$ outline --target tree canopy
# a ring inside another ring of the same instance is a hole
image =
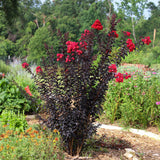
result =
[[[156,29],[157,31],[157,42],[158,40],[158,35],[160,35],[160,21],[159,17],[160,13],[160,1],[158,5],[156,5],[152,2],[148,2],[147,0],[123,0],[118,4],[118,8],[116,10],[112,0],[51,0],[47,0],[42,4],[40,0],[0,0],[0,38],[1,44],[0,48],[4,50],[0,54],[2,56],[19,56],[21,57],[28,56],[30,61],[35,61],[36,63],[40,63],[39,59],[45,56],[45,52],[44,43],[46,43],[50,46],[52,45],[55,51],[58,45],[59,41],[57,35],[57,30],[59,30],[63,33],[69,32],[69,40],[78,41],[80,37],[82,32],[86,29],[90,29],[90,27],[96,19],[99,19],[102,23],[106,31],[108,27],[109,17],[113,14],[117,14],[117,19],[121,18],[121,22],[118,26],[117,33],[121,33],[122,30],[128,31],[132,33],[131,38],[138,39],[140,34],[144,37],[148,35],[153,39],[153,30]],[[151,14],[149,18],[147,19],[144,18],[144,8],[146,7]]]

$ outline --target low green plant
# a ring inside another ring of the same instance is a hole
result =
[[[109,85],[109,89],[106,94],[106,100],[108,100],[104,102],[104,108],[106,116],[112,123],[116,120],[121,120],[122,123],[126,126],[134,126],[140,128],[144,128],[148,126],[149,125],[155,125],[160,126],[160,105],[156,105],[156,102],[160,100],[160,83],[159,79],[160,77],[160,73],[152,72],[144,72],[136,70],[135,72],[131,71],[131,68],[126,68],[122,67],[118,69],[122,71],[123,68],[124,73],[127,72],[131,74],[131,79],[125,79],[123,83],[117,83],[114,81],[110,81]]]
[[[6,78],[4,78],[0,80],[0,112],[1,112],[5,109],[13,110],[14,112],[18,113],[19,110],[21,113],[24,109],[25,113],[30,113],[36,111],[37,107],[36,109],[37,106],[35,104],[37,103],[32,103],[30,100],[26,99],[26,96],[28,96],[27,93],[26,93],[22,94],[21,90],[11,81]],[[26,94],[27,95],[23,95],[25,94]]]
[[[24,132],[24,131],[27,127],[28,126],[27,122],[25,118],[24,111],[23,114],[20,114],[18,111],[18,114],[17,114],[11,110],[4,110],[0,116],[0,120],[2,125],[8,125],[10,129],[15,130],[13,131],[23,132]]]

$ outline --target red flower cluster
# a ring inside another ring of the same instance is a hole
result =
[[[126,41],[127,45],[127,46],[130,52],[132,52],[135,48],[135,46],[131,39],[129,39]]]
[[[57,61],[60,61],[63,57],[64,55],[60,53],[58,53],[57,56]]]
[[[113,37],[118,38],[119,36],[114,29],[113,31],[111,31],[108,35],[109,37]]]
[[[99,30],[103,30],[103,27],[100,21],[98,19],[92,24],[91,28],[93,28]]]
[[[75,51],[79,49],[79,47],[78,42],[67,41],[66,43],[67,47],[67,53],[75,52]]]
[[[109,72],[117,73],[115,72],[117,72],[117,68],[115,64],[111,64],[108,68],[109,68]]]
[[[30,65],[28,63],[24,62],[22,65],[23,68],[26,68]]]
[[[124,77],[126,79],[131,78],[131,75],[127,74],[129,73],[121,74],[123,73],[119,73],[114,76],[116,77],[115,81],[121,83],[119,82],[123,82]]]
[[[30,91],[29,86],[25,87],[26,94],[27,92],[31,97],[32,95]]]
[[[67,48],[67,53],[76,52],[79,56],[80,55],[83,53],[80,49],[79,51],[79,43],[77,42],[68,41],[66,42]],[[76,59],[73,57],[74,55],[74,53],[72,53],[70,57],[69,54],[66,58],[65,62],[71,62],[71,61]],[[87,44],[84,40],[83,42],[80,42],[80,47],[85,47],[85,49]],[[61,55],[63,54],[59,55],[61,57],[59,58],[64,57]],[[86,32],[87,33],[88,33],[87,29]]]
[[[149,45],[151,42],[149,35],[148,37],[146,37],[143,39],[142,40],[145,44]]]
[[[38,75],[39,72],[43,72],[42,68],[39,66],[37,67],[36,68],[36,72]]]
[[[126,31],[123,31],[124,35],[130,37],[131,33]]]
[[[116,77],[115,81],[121,83],[119,82],[123,82],[123,74],[119,73],[114,76]]]

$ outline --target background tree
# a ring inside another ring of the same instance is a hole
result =
[[[18,16],[18,8],[19,2],[18,4],[19,0],[0,0],[0,10],[4,12],[5,17],[8,21],[8,25],[9,23],[10,25],[14,22],[15,18]]]
[[[137,24],[139,19],[141,19],[143,15],[144,11],[145,7],[146,9],[147,1],[149,0],[122,0],[121,3],[116,3],[118,4],[118,8],[124,13],[126,18],[129,19],[129,20],[132,25],[132,31],[135,42],[136,40],[136,35],[135,28],[135,24]]]

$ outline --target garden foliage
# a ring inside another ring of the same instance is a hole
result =
[[[22,115],[19,111],[17,115],[14,111],[8,110],[3,110],[2,114],[0,116],[0,121],[2,125],[9,126],[9,128],[15,131],[20,132],[24,132],[25,130],[28,126],[27,122],[25,118],[24,111]]]
[[[159,127],[160,127],[160,106],[158,102],[160,99],[160,84],[159,79],[160,77],[159,72],[149,72],[139,71],[136,67],[133,71],[132,69],[128,67],[120,67],[119,70],[123,71],[124,75],[125,73],[131,74],[131,78],[124,81],[126,82],[118,84],[114,81],[110,81],[109,84],[109,88],[106,94],[106,100],[104,103],[104,107],[106,118],[110,120],[112,123],[116,120],[120,120],[125,126],[132,126],[140,128],[145,128],[150,125],[155,125]]]
[[[23,90],[21,86],[17,87],[18,85],[14,83],[10,80],[6,78],[2,78],[0,81],[0,113],[5,109],[9,110],[13,110],[14,112],[18,113],[19,110],[22,113],[23,110],[26,113],[33,113],[31,112],[36,111],[36,105],[37,99],[36,101],[32,101],[30,96],[27,96],[27,93],[24,91]],[[23,91],[23,95],[22,93]]]
[[[45,43],[45,47],[47,50],[47,58],[44,59],[42,67],[38,66],[36,70],[36,76],[32,73],[30,68],[27,63],[23,63],[23,68],[26,68],[27,71],[31,73],[37,85],[42,98],[46,103],[45,105],[47,110],[50,115],[46,123],[49,128],[54,129],[54,128],[58,129],[62,138],[62,143],[65,151],[66,151],[71,155],[79,155],[82,148],[87,138],[91,137],[96,131],[97,126],[93,126],[93,123],[98,116],[98,115],[102,113],[103,109],[101,105],[104,100],[105,93],[108,88],[108,82],[115,77],[117,82],[123,82],[123,74],[119,73],[115,74],[117,71],[117,67],[120,63],[122,58],[126,56],[129,51],[133,51],[135,49],[135,45],[130,38],[127,40],[128,35],[126,31],[123,38],[119,42],[119,48],[114,58],[110,58],[116,39],[119,36],[116,32],[116,26],[118,22],[114,14],[110,21],[110,28],[108,32],[104,31],[101,22],[97,19],[91,27],[91,30],[85,30],[78,42],[68,41],[68,33],[62,35],[60,31],[58,33],[60,40],[59,52],[57,53],[57,57],[55,57],[53,48],[49,48]],[[98,54],[98,63],[94,63],[94,54]],[[125,79],[131,78],[126,74]],[[144,44],[141,40],[139,44]]]

